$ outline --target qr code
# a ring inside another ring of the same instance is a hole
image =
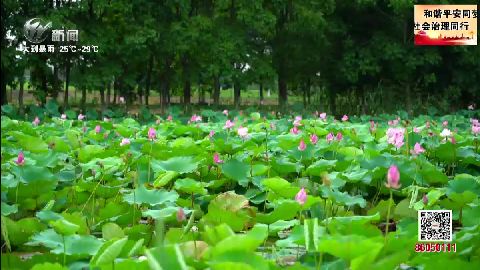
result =
[[[452,241],[452,210],[419,210],[418,213],[418,241]]]

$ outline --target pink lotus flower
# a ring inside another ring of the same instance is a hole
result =
[[[374,132],[376,128],[375,126],[375,122],[372,120],[370,120],[370,132]]]
[[[296,116],[294,121],[293,124],[295,126],[299,126],[301,125],[300,121],[301,123],[302,117],[300,116]]]
[[[79,114],[77,119],[80,121],[84,120],[85,116],[83,114]]]
[[[229,112],[229,111],[225,109],[225,111],[224,109],[222,113],[226,116],[228,116]]]
[[[347,115],[343,115],[342,119],[341,119],[343,122],[348,121],[349,117]]]
[[[414,147],[411,151],[412,155],[418,155],[425,152],[425,149],[417,142],[414,146]]]
[[[195,114],[191,117],[190,122],[198,122],[202,121],[202,117]]]
[[[120,96],[119,99],[120,103],[123,103],[121,104],[125,103],[125,98],[122,96]]]
[[[172,115],[170,115],[167,117],[167,121],[172,121],[173,119]]]
[[[96,125],[95,130],[96,133],[100,133],[101,131],[101,126],[100,125]]]
[[[123,138],[120,143],[120,146],[129,145],[130,144],[130,140],[127,138]]]
[[[388,121],[388,125],[391,126],[397,126],[399,122],[399,118],[396,119]]]
[[[34,121],[31,123],[35,126],[38,126],[40,122],[40,119],[37,117],[35,117]]]
[[[272,130],[276,130],[276,127],[274,122],[272,122],[270,123],[270,127]]]
[[[303,139],[303,137],[300,141],[298,148],[299,151],[304,151],[306,149],[306,145]]]
[[[394,145],[397,149],[401,148],[402,145],[403,147],[404,141],[404,132],[405,132],[404,128],[388,128],[386,134],[387,132],[387,142],[390,144]]]
[[[186,216],[184,212],[183,208],[179,208],[177,212],[176,217],[178,222],[182,222],[186,220]]]
[[[304,188],[302,187],[300,191],[296,194],[295,199],[300,205],[304,205],[307,199],[307,194]]]
[[[17,158],[17,160],[15,161],[18,166],[23,166],[25,162],[25,160],[23,152],[19,152]]]
[[[290,130],[291,133],[295,135],[299,134],[300,130],[295,126]]]
[[[310,137],[310,141],[313,145],[317,144],[318,140],[318,136],[315,134],[311,134]]]
[[[480,133],[480,126],[478,126],[472,125],[472,128],[471,129],[473,134],[476,136]]]
[[[220,164],[224,162],[224,161],[220,159],[220,157],[218,153],[215,153],[213,157],[213,161],[217,164]]]
[[[67,118],[66,114],[62,114],[61,117],[62,120],[66,120]]]
[[[417,132],[417,134],[421,132],[421,131],[418,127],[414,127],[413,130],[416,134]]]
[[[235,123],[230,120],[227,120],[225,123],[224,127],[222,128],[225,129],[230,129],[234,127],[235,125]]]
[[[447,127],[448,125],[448,121],[444,120],[446,121],[443,121],[442,125],[444,126],[442,127]]]
[[[428,204],[428,198],[425,193],[422,198],[422,200],[425,206],[426,205]]]
[[[480,124],[478,119],[470,119],[471,122],[473,126],[479,126]]]
[[[249,128],[245,127],[240,126],[237,131],[238,135],[242,138],[245,139],[248,135],[248,129]]]
[[[320,113],[320,120],[321,118],[324,122],[326,120],[327,114],[325,112],[321,112],[323,113]]]
[[[216,131],[212,130],[209,132],[209,138],[212,138],[214,136],[215,132]]]
[[[454,136],[451,137],[451,142],[452,144],[456,144],[456,141]]]
[[[387,180],[386,187],[389,188],[397,189],[402,185],[400,184],[399,183],[400,177],[400,173],[396,165],[391,165],[388,170],[387,175]]]
[[[326,139],[328,143],[329,141],[329,143],[334,140],[335,137],[333,133],[331,131],[328,135],[327,133]]]
[[[148,137],[150,140],[154,140],[156,137],[156,130],[153,128],[149,128],[148,133]]]
[[[341,132],[338,132],[336,136],[337,141],[341,141],[343,138],[343,136]]]

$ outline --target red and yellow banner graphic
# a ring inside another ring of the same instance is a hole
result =
[[[414,25],[415,45],[477,45],[477,26],[478,14],[477,5],[414,5]]]

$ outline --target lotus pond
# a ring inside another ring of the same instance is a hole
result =
[[[192,116],[173,115],[157,116],[157,121],[141,122],[131,118],[92,120],[73,113],[24,121],[1,116],[2,269],[257,269],[480,269],[480,128],[478,111],[461,111],[456,114],[435,117],[421,116],[412,119],[390,115],[334,118],[325,114],[282,116],[269,114],[204,111]],[[453,215],[453,237],[457,252],[415,252],[418,235],[417,210],[450,209]]]

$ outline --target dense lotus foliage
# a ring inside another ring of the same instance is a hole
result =
[[[324,113],[309,115],[287,115],[204,110],[193,115],[168,114],[148,122],[127,118],[93,120],[84,115],[37,116],[28,122],[1,116],[2,269],[296,269],[480,269],[480,128],[477,111],[469,110],[441,117],[421,116],[412,119],[402,115],[356,116],[346,115],[335,118]],[[417,209],[453,209],[453,240],[458,252],[415,253],[415,245],[418,241]]]

